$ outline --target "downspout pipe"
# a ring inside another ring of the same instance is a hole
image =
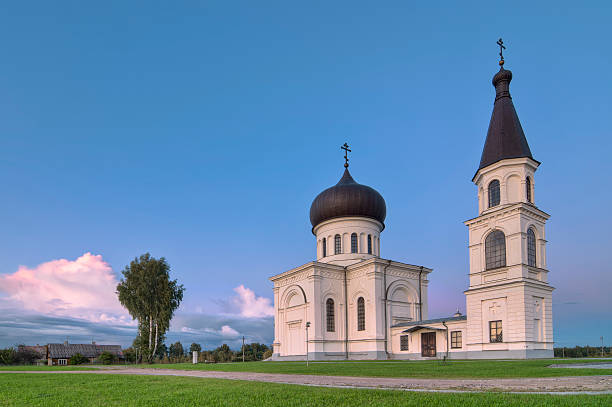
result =
[[[345,359],[349,360],[348,341],[348,312],[347,281],[347,268],[348,267],[344,266],[344,286],[345,308]]]
[[[385,345],[385,349],[386,359],[389,359],[388,344],[388,309],[387,311],[388,305],[388,297],[386,277],[387,268],[391,265],[391,260],[388,260],[388,264],[384,267],[383,274],[383,278],[384,300],[384,319]]]
[[[448,360],[449,356],[449,329],[447,325],[446,326],[446,321],[442,321],[442,325],[445,327],[446,331],[446,353],[445,360]]]
[[[420,266],[419,277],[418,281],[419,281],[418,293],[419,299],[419,321],[422,321],[422,280],[423,266]]]

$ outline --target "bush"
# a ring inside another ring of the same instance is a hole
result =
[[[102,352],[98,358],[99,359],[97,360],[106,365],[108,365],[112,364],[115,360],[115,355],[109,352],[105,351],[106,352]]]
[[[88,358],[85,357],[79,353],[75,353],[69,360],[69,364],[72,365],[78,365],[89,362]]]
[[[271,349],[266,350],[263,354],[263,358],[264,360],[270,358],[272,356],[273,352]]]
[[[16,363],[17,356],[15,350],[12,348],[8,348],[4,349],[0,349],[0,365],[10,365]]]

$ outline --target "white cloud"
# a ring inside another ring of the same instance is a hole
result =
[[[109,264],[104,261],[101,255],[93,255],[89,252],[74,260],[60,259],[41,263],[32,269],[21,265],[15,273],[0,275],[0,290],[9,296],[2,301],[4,308],[20,307],[24,309],[48,315],[63,316],[84,319],[90,321],[118,324],[133,324],[132,319],[119,302],[115,292],[118,281]]]
[[[222,336],[227,337],[235,337],[239,335],[239,334],[236,330],[232,328],[228,325],[223,325],[220,332]]]
[[[274,314],[274,309],[270,299],[265,297],[257,297],[253,291],[243,285],[241,285],[233,289],[238,295],[232,298],[232,303],[238,308],[240,316],[248,318],[259,318],[273,316]]]

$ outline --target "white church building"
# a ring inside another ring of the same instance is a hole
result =
[[[270,278],[274,285],[275,324],[273,360],[310,360],[468,358],[545,358],[553,356],[552,303],[552,288],[547,281],[545,223],[549,216],[535,205],[535,173],[540,163],[533,158],[511,99],[509,88],[512,72],[504,69],[502,57],[500,70],[493,78],[496,95],[491,119],[479,167],[472,180],[477,187],[478,216],[465,222],[469,235],[469,285],[466,291],[466,315],[458,313],[446,318],[428,319],[428,283],[432,268],[402,263],[380,257],[382,233],[385,227],[386,205],[382,196],[373,188],[357,183],[349,173],[347,156],[343,175],[337,184],[321,192],[311,204],[310,218],[316,243],[316,260]]]

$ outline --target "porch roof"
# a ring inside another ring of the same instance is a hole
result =
[[[428,326],[418,325],[402,331],[402,333],[411,333],[420,330],[426,329],[443,331],[446,329]]]
[[[394,325],[393,324],[392,328],[401,327],[405,327],[422,325],[439,323],[446,322],[462,321],[467,319],[467,315],[461,315],[461,316],[432,319],[419,321],[402,322]]]

